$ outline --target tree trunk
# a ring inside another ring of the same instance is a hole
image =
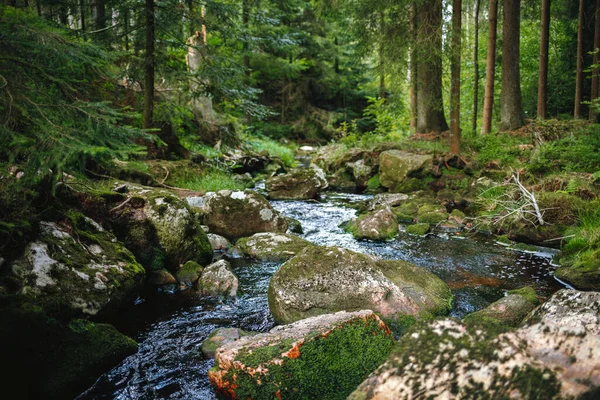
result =
[[[450,139],[450,150],[452,154],[460,155],[461,141],[460,116],[460,72],[461,50],[461,24],[462,0],[453,0],[452,17],[452,34],[451,38],[452,42],[451,51],[451,116]]]
[[[186,2],[188,9],[189,33],[189,37],[193,36],[195,32],[194,17],[194,1],[192,0],[186,0]]]
[[[248,31],[249,27],[249,19],[250,9],[249,0],[242,0],[242,22],[245,30]],[[249,77],[250,69],[250,63],[248,51],[248,45],[247,41],[243,41],[243,65],[245,69],[245,73],[247,78]]]
[[[448,125],[444,115],[442,93],[442,0],[427,0],[424,4],[418,5],[416,14],[417,26],[416,59],[417,65],[416,71],[417,75],[417,132],[439,132],[448,130]]]
[[[547,92],[548,70],[549,33],[550,17],[550,0],[542,0],[541,32],[540,48],[539,71],[538,96],[537,111],[537,119],[547,119]]]
[[[385,99],[386,97],[385,75],[384,52],[384,41],[382,38],[379,43],[378,56],[379,60],[379,95],[380,99]],[[381,11],[379,16],[380,18],[380,27],[379,25],[380,33],[380,37],[383,38],[385,34],[385,24],[383,11]]]
[[[476,0],[475,8],[474,29],[474,54],[473,58],[474,64],[474,77],[473,104],[472,131],[474,135],[477,130],[478,103],[479,99],[479,63],[478,59],[479,43],[479,20],[480,4],[481,0]]]
[[[418,94],[417,89],[417,72],[416,70],[417,66],[415,45],[416,47],[416,14],[415,5],[413,2],[410,9],[410,23],[411,37],[410,60],[410,130],[412,134],[416,133],[417,121],[417,98]]]
[[[577,46],[577,58],[576,81],[575,101],[574,110],[574,118],[581,118],[581,112],[582,91],[583,81],[583,35],[584,13],[584,0],[580,0],[579,3],[578,29]]]
[[[84,33],[86,32],[85,17],[85,1],[83,0],[79,0],[80,21],[80,27],[82,32]]]
[[[482,134],[488,134],[491,130],[494,95],[495,68],[496,48],[497,22],[498,4],[498,0],[490,0],[488,38],[488,43],[486,63],[486,81],[484,99],[484,103],[482,121]]]
[[[154,0],[145,0],[145,21],[146,25],[145,30],[145,72],[144,95],[143,124],[143,128],[147,129],[152,128],[153,124],[154,87],[155,69],[155,7]]]
[[[97,30],[106,28],[106,9],[105,0],[95,0],[96,18],[96,25],[95,27]]]
[[[502,67],[501,94],[501,121],[500,130],[514,130],[519,128],[524,125],[524,119],[520,83],[520,0],[505,0],[503,10],[503,26]]]
[[[594,48],[593,65],[598,66],[599,61],[600,43],[600,0],[597,0],[596,4],[595,15],[595,25]],[[593,102],[598,98],[599,90],[599,76],[600,70],[597,68],[592,69],[592,77],[591,100]],[[592,105],[589,112],[589,118],[591,122],[596,122],[597,118],[597,113]]]

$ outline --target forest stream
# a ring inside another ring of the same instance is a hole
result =
[[[266,300],[269,280],[280,264],[248,261],[231,255],[225,255],[231,260],[233,270],[241,282],[238,297],[230,300],[203,297],[195,291],[165,291],[147,294],[122,313],[115,325],[139,342],[139,351],[104,375],[77,399],[211,399],[216,397],[207,377],[207,371],[213,366],[214,360],[205,360],[200,351],[200,345],[216,327],[237,327],[250,331],[267,331],[275,325]],[[369,199],[368,195],[328,193],[320,201],[276,201],[272,203],[278,211],[301,222],[304,230],[303,238],[320,245],[335,245],[387,259],[400,259],[409,261],[434,273],[448,283],[455,297],[451,316],[460,317],[483,308],[502,297],[504,291],[528,285],[534,287],[539,296],[548,296],[565,286],[554,278],[552,262],[553,250],[539,247],[537,252],[522,252],[509,249],[485,237],[465,238],[461,235],[433,235],[418,237],[401,232],[394,240],[383,242],[358,241],[338,226],[354,217],[356,213],[348,204]]]

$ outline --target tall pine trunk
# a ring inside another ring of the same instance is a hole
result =
[[[584,13],[584,0],[580,0],[579,3],[578,29],[577,46],[577,56],[576,79],[575,101],[574,108],[574,118],[581,118],[581,112],[582,91],[583,81],[583,35]]]
[[[479,62],[478,58],[479,46],[479,22],[480,4],[481,0],[476,0],[475,8],[474,27],[474,51],[473,55],[474,69],[474,77],[473,100],[473,109],[472,124],[471,129],[474,134],[477,129],[478,104],[479,100]]]
[[[451,38],[452,42],[451,59],[451,115],[450,138],[450,152],[457,155],[460,154],[461,142],[460,115],[460,71],[461,49],[461,35],[462,23],[461,19],[462,5],[462,0],[453,0],[452,23],[452,34]]]
[[[417,6],[417,40],[416,44],[417,76],[417,132],[439,132],[448,130],[448,125],[444,116],[442,92],[442,0],[428,0]]]
[[[501,81],[501,121],[500,130],[512,130],[517,129],[524,125],[524,120],[520,82],[520,0],[505,0],[503,10],[502,80]]]
[[[154,89],[155,71],[155,7],[154,0],[145,0],[145,21],[146,25],[145,30],[145,69],[144,98],[143,121],[143,127],[146,129],[152,128],[153,122]]]
[[[415,4],[412,2],[410,10],[410,31],[411,37],[410,60],[410,130],[412,134],[416,133],[417,121],[417,99],[418,95],[417,88],[417,72],[416,52],[415,48],[416,44],[416,13]]]
[[[600,0],[597,0],[596,4],[595,15],[595,25],[594,46],[594,50],[593,63],[596,67],[600,60],[599,54],[600,50]],[[592,70],[592,79],[591,98],[590,98],[592,102],[598,98],[600,88],[599,87],[599,75],[600,71],[597,67]],[[590,121],[595,122],[597,118],[597,114],[594,109],[594,107],[590,107],[589,116]]]
[[[548,72],[549,31],[550,21],[550,0],[542,0],[541,31],[540,49],[539,70],[538,95],[537,110],[537,119],[547,119],[547,94]]]
[[[482,134],[486,134],[491,131],[493,107],[494,95],[495,67],[496,49],[497,24],[498,0],[490,0],[489,18],[488,27],[488,42],[486,64],[486,80],[483,111],[482,122]]]

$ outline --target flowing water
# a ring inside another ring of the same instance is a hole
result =
[[[208,382],[207,372],[213,365],[213,360],[204,360],[199,346],[216,327],[235,327],[255,331],[267,331],[275,325],[268,308],[267,291],[270,278],[280,264],[254,262],[233,258],[231,262],[240,284],[237,298],[227,300],[203,297],[194,291],[148,293],[112,322],[123,332],[136,339],[140,344],[138,352],[104,375],[77,399],[214,399],[215,395]],[[434,273],[449,284],[456,298],[451,315],[458,317],[480,309],[503,296],[505,291],[527,285],[534,286],[539,296],[548,296],[563,286],[553,278],[552,251],[541,248],[536,252],[517,252],[495,243],[487,237],[465,239],[462,235],[431,235],[424,238],[401,233],[393,241],[381,242],[357,241],[338,225],[355,217],[355,210],[347,205],[370,198],[366,195],[328,194],[319,202],[272,202],[273,206],[284,214],[300,221],[304,229],[303,237],[319,245],[335,245],[384,258],[407,260]]]

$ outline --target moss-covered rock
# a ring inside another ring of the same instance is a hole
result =
[[[488,306],[484,309],[470,314],[465,317],[465,322],[482,320],[495,322],[501,324],[511,327],[518,327],[524,319],[539,303],[534,289],[530,287],[524,287],[510,292],[504,297]]]
[[[237,340],[245,336],[250,336],[255,333],[248,332],[238,328],[218,328],[213,331],[201,345],[201,351],[205,358],[215,358],[216,349],[224,345]]]
[[[131,253],[108,232],[92,220],[75,211],[69,211],[66,218],[57,222],[41,222],[38,238],[27,245],[22,256],[10,264],[9,268],[13,277],[18,283],[15,287],[15,293],[26,301],[39,305],[52,315],[72,316],[93,315],[112,310],[121,306],[137,294],[141,286],[145,274],[144,270]]]
[[[294,233],[297,234],[303,234],[304,232],[302,225],[299,220],[289,217],[286,216],[285,218],[288,224],[288,232]]]
[[[321,191],[328,187],[324,172],[313,163],[309,168],[301,168],[293,170],[286,174],[278,175],[268,179],[265,183],[268,194],[271,199],[282,200],[304,200],[316,198]]]
[[[431,229],[429,224],[425,223],[418,223],[416,224],[407,226],[406,228],[406,232],[410,234],[421,236],[423,236],[430,232]]]
[[[579,289],[588,290],[600,290],[600,249],[589,249],[580,252],[574,259],[569,259],[567,265],[560,266],[554,273],[555,276]]]
[[[176,276],[177,280],[182,287],[192,287],[197,285],[204,269],[202,266],[194,261],[188,261],[177,271]]]
[[[203,295],[219,296],[222,295],[234,297],[237,295],[238,285],[239,287],[238,279],[232,271],[229,263],[224,260],[220,260],[211,264],[204,269],[201,276],[200,281]]]
[[[3,389],[3,397],[14,399],[33,399],[37,398],[52,399],[74,398],[93,383],[100,375],[108,371],[128,356],[137,351],[137,344],[131,339],[121,334],[112,326],[79,319],[64,323],[54,318],[50,318],[36,307],[24,306],[18,308],[0,309],[0,341],[2,345],[2,360],[7,367],[3,369],[0,379]]]
[[[370,308],[386,317],[403,314],[417,316],[424,312],[443,314],[449,310],[452,298],[449,288],[437,277],[424,269],[402,261],[385,261],[338,247],[326,247],[308,246],[295,257],[284,263],[271,279],[268,292],[270,309],[277,323],[288,323],[312,316],[343,310],[352,311]]]
[[[385,207],[375,211],[362,215],[355,220],[349,223],[347,227],[348,231],[352,233],[355,238],[359,239],[382,240],[387,240],[393,238],[398,232],[398,223],[395,215],[391,212],[389,208]]]
[[[289,259],[297,254],[306,247],[312,245],[310,242],[297,236],[283,233],[264,232],[258,233],[248,238],[241,238],[236,244],[234,249],[244,256],[265,261],[284,261]]]
[[[360,311],[352,313],[342,312],[314,317],[283,326],[276,327],[269,332],[247,337],[225,344],[216,351],[216,367],[209,371],[209,379],[221,396],[233,399],[312,398],[343,399],[371,372],[384,360],[395,342],[386,326],[372,311]]]
[[[448,219],[449,215],[446,211],[441,205],[435,204],[425,204],[420,206],[417,214],[417,219],[419,223],[425,223],[435,225],[445,221]]]
[[[163,269],[164,270],[159,270],[150,272],[148,276],[147,283],[151,285],[161,286],[166,285],[172,285],[177,283],[177,279],[168,271]]]
[[[236,239],[242,237],[247,237],[260,232],[276,232],[285,233],[287,229],[287,222],[284,217],[271,206],[264,196],[252,191],[235,191],[223,190],[216,193],[207,193],[202,204],[198,209],[205,224],[210,227],[210,232],[218,234],[230,239]]]
[[[432,159],[431,155],[420,155],[397,150],[389,150],[381,152],[379,156],[379,180],[381,185],[390,189],[393,189],[402,183],[408,177],[415,175],[425,175],[430,171],[432,164]]]

